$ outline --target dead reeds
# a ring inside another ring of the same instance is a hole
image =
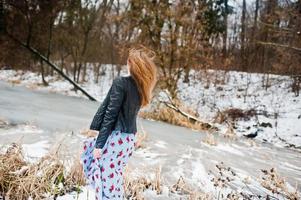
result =
[[[139,114],[140,117],[148,119],[152,119],[169,123],[175,125],[186,127],[196,130],[212,132],[218,131],[218,128],[212,124],[203,121],[199,119],[199,115],[195,108],[185,105],[180,99],[176,98],[171,98],[168,92],[164,92],[165,96],[166,96],[166,100],[160,100],[161,97],[157,96],[153,101],[152,106],[148,109],[140,111]]]
[[[0,154],[0,196],[3,196],[8,199],[26,199],[30,198],[35,199],[42,199],[50,196],[54,197],[76,189],[74,189],[78,185],[82,185],[84,182],[83,176],[77,168],[81,166],[78,164],[73,165],[74,169],[71,169],[71,172],[67,172],[63,162],[58,157],[56,153],[46,155],[34,163],[30,163],[25,160],[21,146],[18,144],[14,143],[8,147],[7,150]]]
[[[136,178],[133,178],[130,174],[130,169],[126,168],[125,172],[124,181],[125,195],[127,199],[138,200],[144,200],[143,192],[149,189],[155,191],[158,195],[162,193],[162,187],[161,170],[161,166],[159,166],[156,171],[153,179],[150,179],[144,176]]]
[[[0,128],[4,128],[8,126],[9,125],[8,121],[4,120],[5,119],[0,118]]]
[[[296,188],[289,188],[287,183],[286,183],[285,179],[278,174],[275,168],[272,168],[268,170],[261,170],[263,174],[261,178],[261,185],[265,188],[272,192],[272,194],[279,195],[291,200],[296,200],[301,198],[300,194],[298,191],[297,186],[296,184]]]
[[[217,144],[217,142],[213,134],[209,133],[207,133],[206,136],[202,141],[204,143],[208,144],[212,146],[216,146]]]
[[[178,194],[187,196],[189,200],[212,200],[213,198],[213,196],[212,195],[208,193],[204,193],[196,190],[191,187],[184,179],[182,176],[180,176],[177,182],[171,188],[171,192],[176,193]]]
[[[196,121],[192,122],[188,117],[186,117],[179,113],[174,110],[167,107],[166,107],[161,106],[156,109],[151,111],[141,111],[139,114],[139,116],[146,119],[151,119],[166,122],[171,124],[189,128],[196,130],[207,131],[215,131],[215,129],[212,129],[204,123],[200,123]]]

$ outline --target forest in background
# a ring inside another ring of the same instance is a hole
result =
[[[185,73],[185,82],[189,81],[188,77],[190,70],[211,69],[234,70],[263,73],[267,74],[263,83],[263,87],[269,87],[269,73],[290,75],[294,81],[292,88],[300,89],[301,55],[301,0],[257,0],[251,1],[241,0],[237,1],[219,0],[190,0],[186,1],[168,0],[131,0],[127,1],[113,0],[55,0],[51,1],[43,0],[0,0],[0,26],[1,30],[0,63],[1,68],[23,69],[41,72],[43,83],[48,85],[44,77],[54,73],[53,68],[44,63],[46,59],[54,63],[76,83],[85,82],[87,66],[92,64],[97,81],[103,71],[102,64],[112,64],[117,66],[118,71],[125,62],[128,48],[141,43],[158,53],[156,61],[160,71],[162,86],[168,88],[172,92],[176,90],[176,84],[181,74]]]

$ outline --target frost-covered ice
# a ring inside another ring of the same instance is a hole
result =
[[[239,136],[257,133],[256,139],[280,146],[287,146],[287,144],[280,139],[285,139],[288,143],[301,147],[301,96],[297,97],[291,90],[292,79],[287,76],[269,75],[270,87],[266,89],[261,85],[265,75],[253,73],[214,71],[212,70],[196,72],[192,70],[189,83],[184,83],[182,78],[178,83],[179,98],[188,106],[195,109],[202,120],[212,122],[218,111],[222,111],[231,108],[238,108],[244,110],[254,109],[267,115],[258,115],[258,117],[252,117],[249,121],[239,120],[235,126],[235,134]],[[41,83],[41,78],[39,74],[31,72],[8,70],[0,70],[0,80],[8,81],[14,83],[18,83],[32,89],[61,93],[66,95],[84,97],[79,91],[75,92],[72,85],[66,81],[60,78],[48,76],[45,78],[50,85],[45,87]],[[84,89],[98,100],[103,100],[111,84],[113,77],[117,75],[112,72],[113,66],[109,65],[105,65],[106,71],[106,75],[100,76],[99,83],[95,83],[94,73],[92,69],[88,67],[86,82],[81,84]],[[267,127],[260,126],[263,123],[268,123]],[[225,130],[227,127],[224,123],[221,129]],[[125,67],[121,72],[122,75],[126,73]]]
[[[239,150],[233,147],[233,144],[220,144],[216,146],[212,146],[213,149],[218,151],[222,154],[227,154],[225,155],[233,154],[237,156],[244,156],[246,155]]]
[[[26,159],[27,157],[27,161],[32,162],[33,162],[44,156],[48,153],[50,145],[48,141],[43,141],[43,140],[38,142],[30,144],[22,144],[22,148],[25,156]]]
[[[22,136],[24,134],[28,134],[32,133],[39,134],[45,133],[43,132],[45,131],[33,125],[29,124],[21,124],[19,125],[18,125],[12,128],[8,128],[4,130],[1,130],[0,133],[5,131],[5,135],[12,135],[16,134]]]
[[[184,83],[182,77],[178,83],[179,98],[188,106],[195,109],[202,120],[212,122],[218,111],[222,111],[231,108],[236,108],[244,110],[254,109],[268,115],[258,115],[258,117],[252,117],[249,121],[239,120],[235,126],[235,134],[239,136],[256,133],[258,140],[271,143],[280,146],[287,146],[287,144],[280,139],[285,139],[288,143],[301,147],[301,96],[297,97],[291,90],[292,79],[287,76],[270,75],[269,80],[270,86],[266,90],[262,85],[265,74],[248,73],[231,71],[229,72],[209,70],[197,72],[192,70],[190,76],[190,83]],[[50,85],[45,87],[41,83],[41,78],[39,74],[31,72],[8,70],[0,70],[0,80],[8,81],[14,83],[18,83],[27,87],[34,89],[60,93],[72,96],[84,97],[79,91],[75,92],[72,85],[66,81],[60,78],[49,76],[45,78]],[[100,76],[99,83],[95,83],[94,73],[91,68],[87,68],[87,81],[81,84],[84,89],[98,100],[103,100],[111,84],[113,77],[117,75],[111,70],[115,67],[111,65],[105,65],[106,71],[106,75]],[[121,72],[123,76],[126,72],[125,67]],[[268,123],[267,127],[260,126],[263,123]],[[222,130],[227,129],[224,123]],[[161,97],[165,96],[162,93]]]

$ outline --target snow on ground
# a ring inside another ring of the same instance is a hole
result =
[[[285,199],[280,195],[274,194],[262,187],[258,171],[261,169],[267,169],[266,166],[259,166],[258,163],[254,162],[254,158],[259,159],[258,162],[273,162],[269,159],[262,159],[258,154],[268,147],[260,145],[252,148],[243,145],[241,146],[235,143],[229,143],[219,142],[217,146],[211,146],[205,143],[201,143],[192,139],[189,141],[199,143],[196,146],[188,145],[178,151],[181,146],[172,144],[161,138],[145,141],[145,147],[137,149],[134,153],[129,165],[130,170],[128,176],[132,178],[146,178],[149,180],[156,180],[156,169],[162,166],[161,179],[162,194],[158,195],[155,190],[147,189],[142,195],[147,199],[167,200],[170,199],[189,199],[186,194],[180,194],[171,192],[173,186],[181,176],[189,187],[193,191],[206,194],[213,197],[212,199],[218,199],[219,194],[227,195],[232,191],[241,191],[248,194],[256,193],[264,196],[268,194],[280,199]],[[41,138],[41,136],[48,132],[32,125],[26,124],[21,124],[0,128],[0,135],[4,133],[8,132],[10,136],[17,135],[21,133],[31,134],[35,134],[37,139],[30,142],[25,142],[22,146],[25,153],[25,159],[33,162],[37,160],[47,153],[50,148],[48,140]],[[80,186],[81,192],[72,192],[57,198],[64,200],[72,199],[85,200],[94,199],[94,190],[86,186]],[[277,161],[287,172],[291,171],[295,173],[299,168],[293,163],[294,157],[284,156],[287,160],[283,162],[281,153],[274,149],[274,154],[278,157]],[[75,146],[77,150],[79,142],[75,143],[69,142],[84,136],[80,135],[68,135],[68,146]],[[218,187],[214,186],[215,183],[222,184],[217,180],[224,180],[228,178],[232,180],[227,183],[227,187]],[[221,161],[225,161],[225,165],[220,174],[215,166],[222,166]],[[291,191],[294,191],[294,180],[292,185],[286,183],[286,187]],[[247,168],[243,168],[238,166],[235,167],[235,163],[243,164],[245,161]],[[254,169],[255,175],[250,173],[250,167]],[[266,152],[272,159],[274,156],[266,150]],[[235,173],[235,176],[231,173],[232,169]],[[296,154],[293,150],[289,152]],[[68,165],[63,165],[68,169]],[[233,162],[232,165],[229,161]]]
[[[49,150],[50,145],[47,140],[43,140],[32,144],[22,144],[22,148],[25,153],[26,158],[28,158],[28,161],[32,162],[32,158],[35,161],[40,158],[44,156],[48,153],[48,148]]]
[[[21,146],[25,161],[26,161],[32,164],[36,163],[40,159],[51,151],[53,147],[48,140],[44,140],[34,141],[31,143],[22,143],[22,134],[16,143],[19,143]],[[28,124],[8,124],[5,126],[0,127],[0,134],[17,135],[21,133],[26,135],[27,134],[46,134],[47,132],[35,126]],[[87,185],[79,186],[79,191],[73,191],[58,197],[55,199],[62,200],[95,200],[95,190]],[[141,158],[145,160],[148,164],[148,165],[159,166],[160,162],[161,162],[160,157],[169,155],[163,154],[154,153],[148,148],[143,149],[138,149],[135,153],[133,160]],[[142,194],[144,198],[149,199],[159,200],[174,199],[179,199],[181,195],[175,194],[171,194],[169,188],[165,185],[161,185],[162,193],[157,195],[157,192],[149,188],[145,190]],[[149,180],[155,180],[156,176],[156,171],[144,168],[138,168],[131,165],[128,174],[129,177],[138,179],[141,178],[145,178]],[[68,171],[72,162],[71,160],[66,160],[63,157],[62,160],[67,171]],[[7,144],[0,145],[0,153],[4,153],[10,145],[8,141]],[[166,142],[162,141],[158,141],[155,145],[161,148],[165,148]],[[48,193],[44,195],[47,196],[51,199],[54,197],[49,194]],[[79,134],[78,138],[83,138],[85,137]],[[77,143],[74,145],[78,145],[78,141]],[[0,199],[2,198],[0,194]],[[31,200],[32,198],[27,199]],[[157,161],[159,162],[152,162]]]
[[[19,135],[18,139],[14,142],[21,144],[22,150],[24,157],[27,162],[34,163],[39,159],[46,155],[49,151],[50,145],[48,140],[42,140],[38,139],[37,135],[43,135],[44,131],[44,130],[38,128],[38,127],[28,124],[18,124],[20,125],[9,126],[3,129],[2,130],[0,126],[0,134],[4,134],[7,136]],[[38,140],[32,140],[29,144],[28,142],[30,141],[23,141],[23,136],[25,136],[29,134],[35,134]],[[10,144],[7,140],[8,143],[6,145],[2,145],[2,151],[6,149]]]
[[[263,79],[263,74],[237,72],[233,71],[229,72],[208,70],[197,72],[192,70],[190,76],[190,83],[184,83],[183,78],[179,80],[178,85],[179,97],[186,105],[195,109],[202,120],[213,122],[218,111],[222,112],[227,109],[234,108],[241,109],[245,111],[253,109],[264,114],[255,116],[248,120],[238,120],[235,125],[234,130],[236,135],[241,136],[251,134],[257,134],[256,139],[280,146],[287,146],[287,143],[297,146],[301,146],[301,96],[297,97],[291,90],[292,81],[288,76],[269,75],[270,87],[266,89],[262,87]],[[48,76],[45,78],[50,85],[45,87],[41,83],[41,77],[38,73],[9,70],[0,70],[0,80],[17,83],[33,89],[56,92],[72,96],[84,97],[79,91],[75,93],[71,84],[60,78]],[[92,69],[88,67],[86,82],[82,83],[82,87],[99,100],[103,100],[111,84],[113,77],[117,75],[114,69],[115,74],[112,72],[113,66],[109,65],[105,65],[106,71],[106,75],[100,76],[99,83],[95,83]],[[228,125],[224,124],[221,126],[221,134],[226,131]],[[121,75],[126,74],[126,68],[123,68]]]
[[[301,96],[297,97],[291,90],[292,79],[289,76],[269,75],[270,87],[266,89],[262,86],[264,75],[262,74],[237,72],[233,71],[229,72],[208,70],[207,72],[191,72],[191,79],[190,83],[184,83],[181,79],[178,83],[179,97],[186,104],[196,109],[200,118],[206,121],[213,121],[218,111],[223,111],[230,108],[237,108],[245,111],[253,109],[262,113],[266,113],[268,115],[260,115],[253,117],[249,120],[239,120],[235,126],[235,133],[239,136],[251,134],[257,134],[256,139],[282,146],[286,145],[279,137],[286,140],[289,143],[301,147]],[[267,127],[263,126],[267,123]]]
[[[76,200],[74,199],[79,200],[95,200],[95,194],[94,190],[88,187],[81,187],[82,192],[78,193],[79,192],[75,192],[75,191],[65,195],[61,196],[58,197],[57,200]]]

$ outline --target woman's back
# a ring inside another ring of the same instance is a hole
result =
[[[141,106],[141,100],[138,88],[136,83],[132,76],[127,76],[123,77],[117,77],[121,79],[119,83],[123,85],[125,91],[125,95],[124,95],[122,104],[118,117],[118,119],[116,119],[116,123],[114,128],[115,130],[119,130],[126,133],[136,133],[137,129],[136,122],[137,115]]]
[[[94,117],[90,126],[90,130],[96,130],[100,132],[96,141],[96,148],[103,148],[107,138],[112,130],[119,130],[126,133],[136,133],[137,129],[136,122],[137,115],[139,110],[141,106],[141,99],[137,85],[135,81],[132,76],[119,76],[114,79],[111,87],[106,97],[102,103]]]

